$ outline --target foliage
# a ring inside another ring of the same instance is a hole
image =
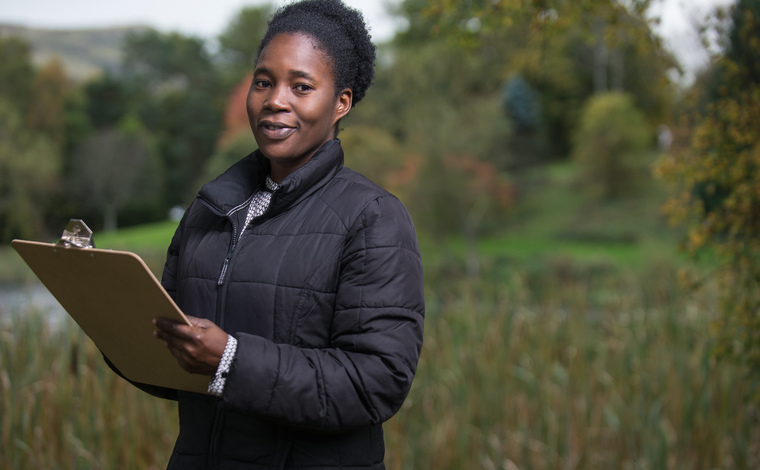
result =
[[[130,95],[126,84],[122,79],[111,74],[106,73],[96,79],[88,81],[83,87],[85,96],[87,97],[86,105],[86,111],[89,117],[91,124],[96,128],[106,128],[115,126],[130,110]]]
[[[490,1],[456,2],[449,0],[407,0],[400,6],[411,27],[399,37],[402,43],[428,42],[430,37],[444,39],[452,48],[461,47],[469,48],[471,53],[487,58],[493,64],[484,76],[502,82],[518,73],[534,89],[540,98],[546,137],[539,147],[554,159],[565,159],[570,152],[571,139],[583,102],[595,92],[614,91],[630,93],[652,128],[666,118],[673,90],[669,85],[666,71],[676,63],[652,32],[643,15],[650,1],[585,0],[576,2],[536,0],[522,2]]]
[[[408,185],[416,172],[415,159],[406,155],[397,139],[381,128],[357,125],[355,126],[349,125],[345,131],[340,135],[346,159],[345,164],[387,189],[394,192],[400,192],[403,199],[404,187]]]
[[[640,180],[647,175],[643,171],[642,159],[650,145],[651,135],[643,116],[634,106],[630,96],[618,93],[603,93],[591,98],[584,109],[574,143],[573,158],[579,163],[581,171],[580,183],[586,190],[599,193],[592,195],[602,200],[609,200],[632,194]]]
[[[515,154],[519,156],[520,165],[539,163],[543,160],[546,152],[546,142],[545,127],[543,121],[543,111],[539,95],[520,74],[516,74],[505,83],[502,90],[502,100],[505,111],[514,123],[514,133],[511,143]]]
[[[413,389],[400,413],[387,424],[388,467],[454,469],[574,468],[595,469],[624,468],[678,468],[682,469],[753,468],[758,464],[758,429],[741,397],[745,389],[734,367],[723,367],[710,357],[711,342],[701,332],[710,319],[710,296],[685,299],[678,292],[673,274],[666,271],[647,278],[561,265],[554,271],[549,268],[535,273],[510,270],[507,276],[432,287],[427,298],[426,339]],[[648,300],[641,293],[649,291],[648,282],[659,286]]]
[[[506,112],[510,115],[515,124],[518,128],[533,129],[540,125],[541,113],[540,104],[536,93],[533,89],[525,80],[522,76],[516,75],[506,82],[504,86],[502,98]]]
[[[208,157],[212,154],[221,129],[221,115],[225,99],[224,90],[219,90],[220,80],[219,73],[201,40],[176,33],[161,33],[152,29],[141,32],[128,34],[125,40],[123,65],[131,98],[136,102],[135,111],[142,122],[155,137],[167,176],[164,187],[163,201],[166,207],[186,203],[197,191],[196,182]]]
[[[213,83],[215,79],[215,71],[201,38],[186,36],[176,32],[165,33],[152,29],[143,31],[128,32],[124,42],[123,72],[149,88],[151,92],[160,94],[162,90],[191,87],[203,87]]]
[[[760,55],[760,2],[756,0],[739,0],[733,11],[733,29],[730,34],[729,49],[717,65],[718,92],[701,115],[692,118],[696,123],[688,145],[661,159],[657,169],[659,174],[673,185],[675,193],[665,208],[674,221],[686,224],[689,230],[685,245],[693,256],[709,250],[717,254],[719,266],[715,273],[722,290],[722,314],[715,326],[720,340],[717,349],[718,353],[732,358],[747,367],[753,377],[760,377],[760,262],[760,143],[757,132],[760,115],[760,78],[757,72],[757,59]]]
[[[150,202],[158,192],[162,181],[163,173],[161,164],[157,157],[151,137],[136,118],[132,116],[123,119],[118,127],[101,129],[86,139],[75,153],[72,168],[72,184],[81,199],[99,210],[103,217],[103,229],[107,231],[117,228],[117,217],[120,210],[130,201]]]
[[[50,318],[39,313],[1,311],[0,316],[0,445],[4,451],[0,455],[0,467],[8,469],[40,468],[97,469],[150,469],[165,468],[177,432],[176,403],[151,398],[111,372],[105,364],[99,351],[70,318]]]
[[[0,69],[0,80],[4,84],[0,89],[0,240],[6,241],[14,237],[32,237],[45,233],[51,205],[59,196],[67,127],[66,102],[70,86],[60,63],[54,60],[36,70],[32,67],[28,44],[19,39],[0,37],[0,61],[4,64]]]
[[[3,85],[0,89],[0,96],[7,104],[16,108],[22,115],[26,114],[32,95],[33,78],[35,73],[31,61],[29,45],[21,39],[13,36],[7,37],[0,36],[0,61],[3,65],[0,69],[0,81]]]
[[[489,71],[494,65],[488,58],[470,54],[462,48],[451,48],[444,40],[431,41],[392,48],[382,53],[394,56],[391,64],[378,70],[375,87],[370,89],[367,100],[351,113],[345,133],[350,134],[355,126],[365,135],[372,126],[383,130],[371,133],[385,146],[398,148],[399,156],[379,158],[390,163],[388,175],[398,183],[405,182],[406,188],[395,188],[402,194],[420,230],[440,238],[464,231],[471,236],[481,233],[492,216],[494,220],[511,202],[508,197],[501,197],[512,189],[503,171],[510,157],[506,144],[512,132],[512,126],[501,105],[499,81],[490,80]],[[361,150],[361,154],[371,154],[370,150]]]
[[[27,116],[27,123],[31,129],[40,133],[48,138],[59,148],[63,145],[65,128],[65,103],[68,90],[67,78],[60,62],[54,59],[43,66],[36,74],[32,86],[32,98],[29,103],[30,107]]]
[[[218,38],[221,59],[224,63],[225,73],[233,84],[252,72],[253,62],[257,55],[259,43],[265,32],[268,19],[273,11],[271,5],[266,5],[259,7],[249,6],[242,8],[230,22]]]
[[[45,209],[57,189],[57,178],[60,165],[60,154],[57,148],[49,138],[31,133],[25,125],[22,114],[5,100],[0,100],[0,239],[5,241],[15,238],[31,237],[44,231],[44,219]]]
[[[207,161],[199,185],[214,179],[242,158],[248,155],[256,149],[256,143],[250,130],[244,129],[228,137],[218,145],[214,153]]]

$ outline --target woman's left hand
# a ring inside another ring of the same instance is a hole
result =
[[[221,360],[229,335],[210,320],[187,316],[192,326],[187,325],[164,318],[155,318],[153,322],[155,326],[154,336],[166,342],[169,349],[178,361],[181,367],[191,373],[210,375],[214,374]]]

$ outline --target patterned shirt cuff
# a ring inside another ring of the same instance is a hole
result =
[[[208,388],[209,393],[218,397],[222,396],[227,376],[236,353],[237,345],[237,340],[232,335],[228,335],[228,340],[225,347],[222,358],[217,369],[215,374],[212,378]]]

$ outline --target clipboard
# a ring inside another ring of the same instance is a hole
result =
[[[163,341],[154,338],[152,318],[164,317],[188,324],[188,320],[139,256],[131,252],[97,249],[83,241],[92,239],[90,231],[81,220],[72,220],[65,231],[61,241],[55,244],[13,239],[11,244],[39,279],[86,334],[124,376],[135,382],[206,394],[211,376],[192,374],[182,369]],[[85,229],[90,234],[87,238],[80,233]]]

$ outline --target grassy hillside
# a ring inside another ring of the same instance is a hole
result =
[[[95,29],[69,30],[54,30],[33,28],[4,24],[0,24],[0,36],[19,36],[28,42],[31,46],[33,63],[38,66],[56,57],[61,60],[69,77],[77,81],[82,81],[106,71],[117,72],[121,59],[121,45],[124,35],[129,31],[145,29],[141,26],[137,26]]]
[[[644,270],[663,265],[675,266],[684,262],[684,256],[678,252],[679,233],[668,225],[660,210],[666,195],[659,182],[651,179],[645,180],[637,193],[627,198],[602,203],[590,200],[576,182],[576,169],[572,163],[557,163],[519,175],[517,181],[521,194],[518,204],[502,214],[478,240],[477,254],[484,269],[540,271],[549,267],[570,265],[583,268],[606,268]],[[158,275],[162,266],[167,247],[177,223],[167,222],[95,234],[96,246],[101,248],[133,251],[141,255]],[[427,275],[433,277],[462,275],[468,250],[459,234],[453,234],[441,242],[420,238]],[[0,281],[10,281],[24,269],[13,267],[17,258],[0,249],[0,270]]]

